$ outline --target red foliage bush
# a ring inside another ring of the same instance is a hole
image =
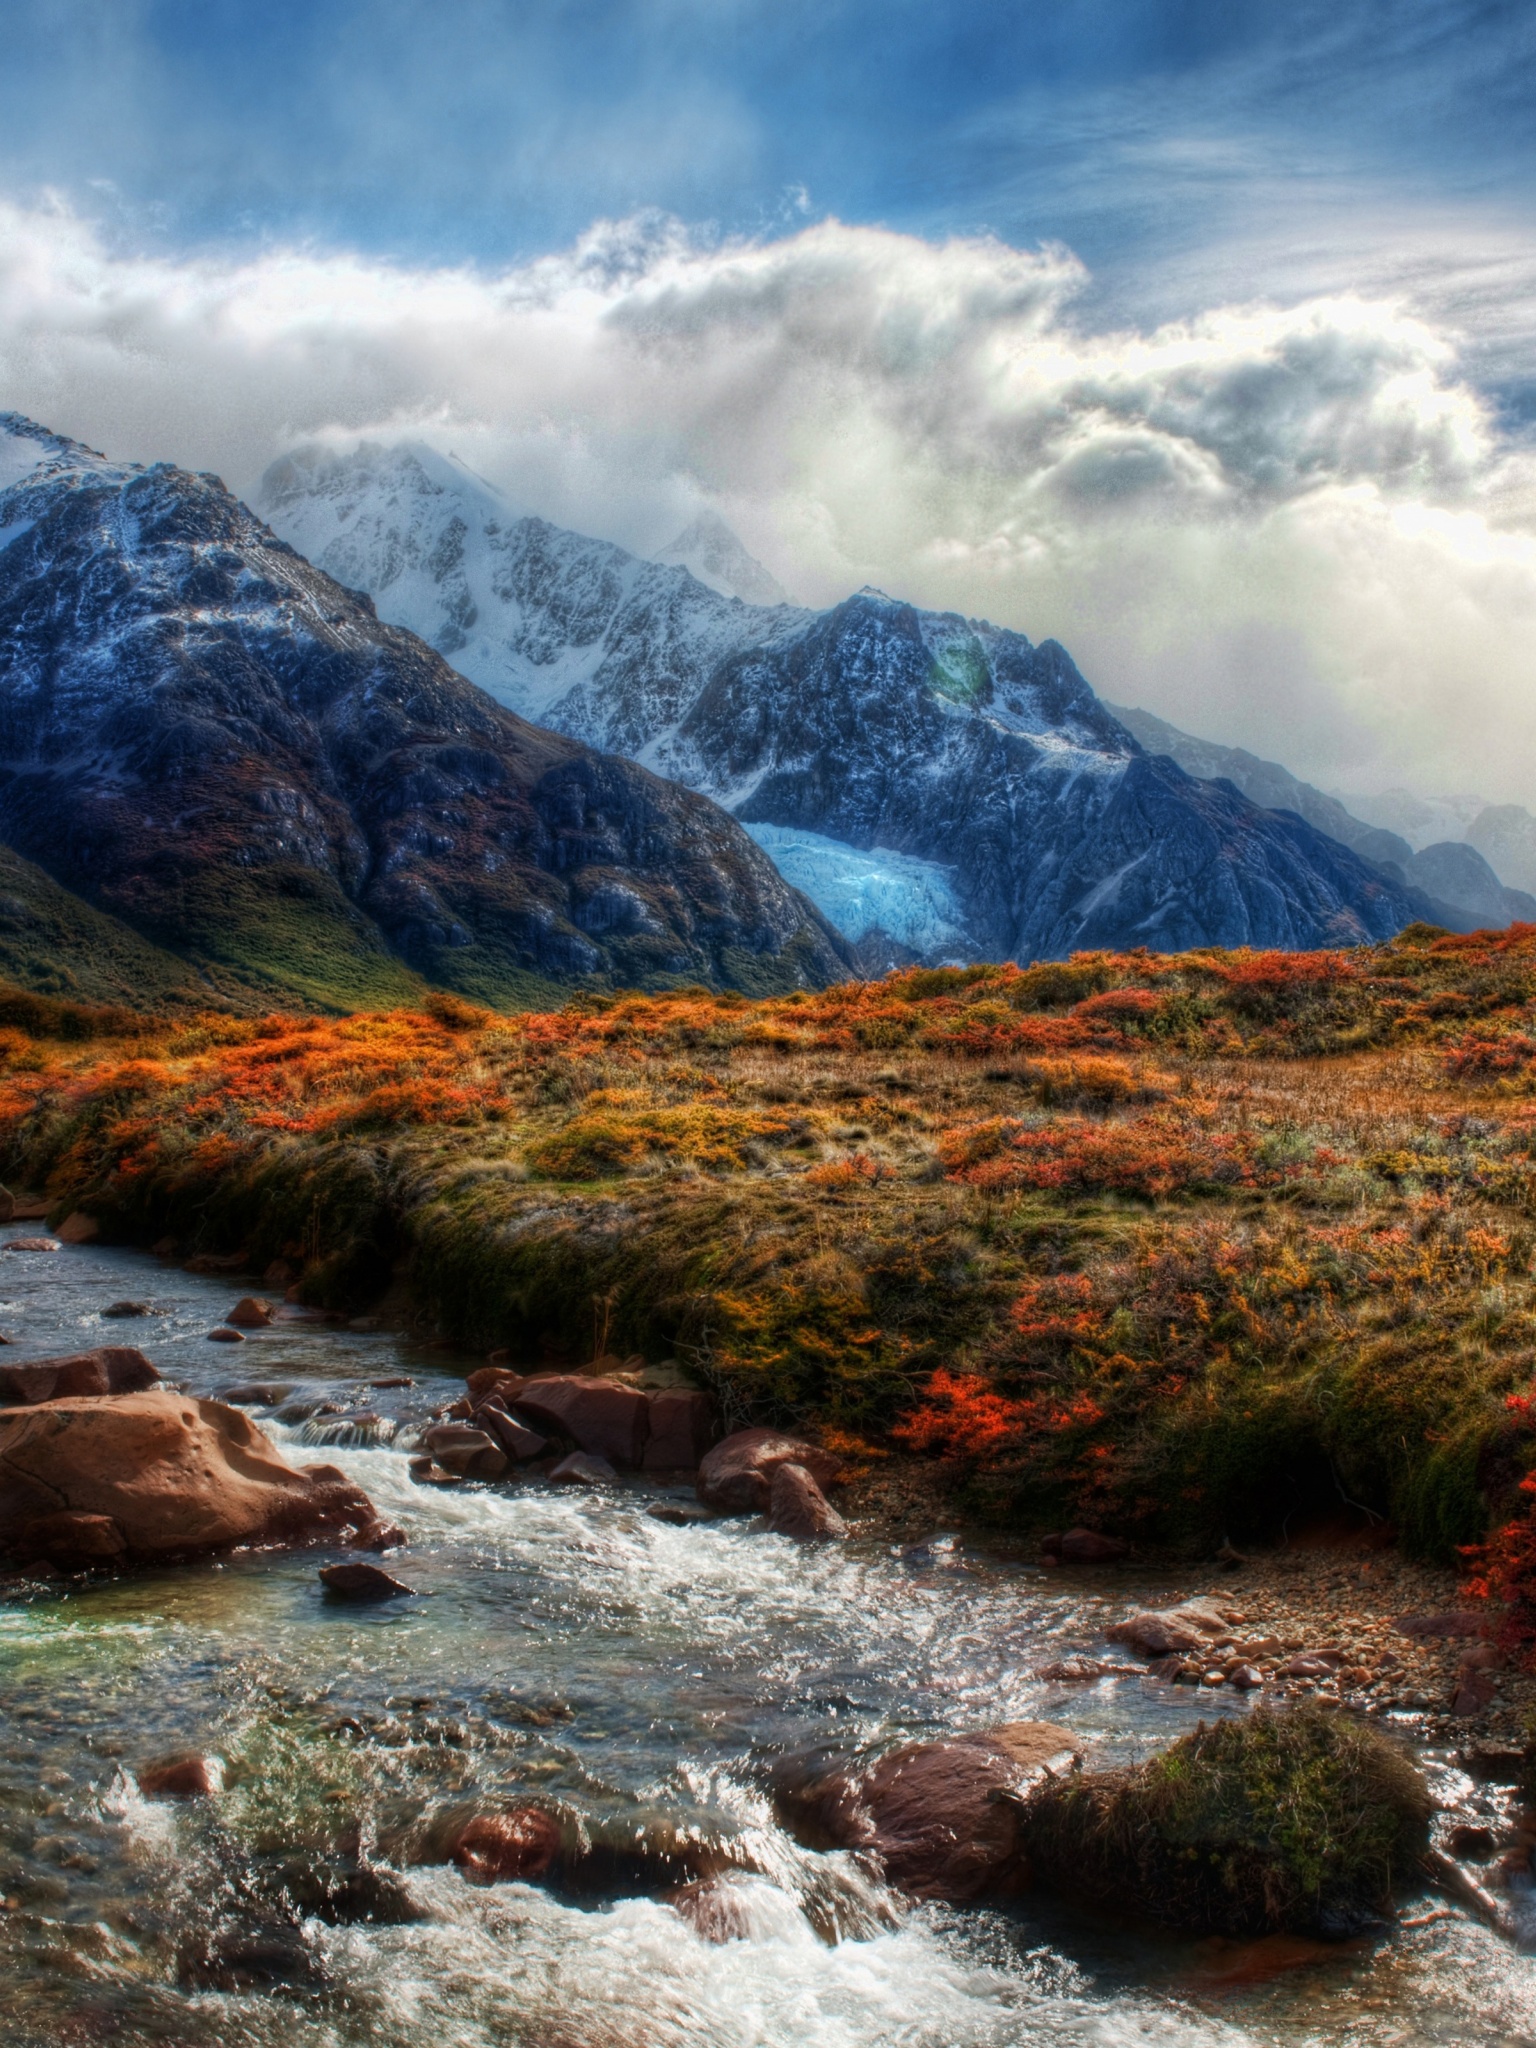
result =
[[[1193,1131],[1168,1116],[1157,1114],[1127,1122],[1099,1124],[1064,1117],[1036,1127],[1008,1118],[993,1118],[944,1132],[939,1140],[939,1157],[951,1179],[986,1188],[1026,1188],[1082,1196],[1115,1193],[1154,1201],[1188,1189],[1257,1184],[1253,1140],[1243,1133]]]
[[[1447,1045],[1442,1054],[1442,1065],[1451,1079],[1473,1082],[1508,1080],[1524,1076],[1536,1060],[1536,1041],[1522,1034],[1510,1033],[1502,1035],[1469,1032]]]

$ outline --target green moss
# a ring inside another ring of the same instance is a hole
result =
[[[1022,1820],[1023,1840],[1036,1881],[1192,1933],[1255,1936],[1276,1932],[1345,1936],[1390,1911],[1395,1891],[1413,1878],[1427,1845],[1432,1798],[1422,1778],[1400,1751],[1381,1735],[1339,1714],[1308,1705],[1205,1726],[1137,1769],[1050,1782],[1029,1801]]]

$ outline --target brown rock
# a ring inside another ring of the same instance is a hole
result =
[[[722,1944],[750,1937],[752,1930],[749,1899],[740,1884],[726,1876],[689,1881],[665,1894],[663,1902],[673,1907],[702,1939],[713,1944]]]
[[[422,1442],[438,1465],[450,1473],[467,1478],[494,1480],[504,1477],[509,1467],[508,1456],[487,1432],[465,1423],[454,1422],[435,1425],[423,1433]]]
[[[202,1253],[187,1259],[185,1268],[188,1272],[206,1276],[215,1276],[246,1271],[247,1261],[245,1253],[218,1254]]]
[[[583,1452],[575,1452],[553,1466],[548,1475],[551,1483],[590,1486],[612,1482],[617,1479],[617,1473],[612,1465],[600,1456]]]
[[[0,1551],[60,1558],[58,1515],[84,1515],[93,1531],[107,1518],[121,1531],[126,1556],[136,1559],[196,1554],[231,1546],[346,1539],[382,1528],[371,1502],[332,1466],[301,1473],[286,1463],[254,1423],[234,1408],[157,1389],[110,1398],[68,1398],[0,1414],[0,1458],[8,1478],[0,1500]]]
[[[840,1473],[841,1463],[834,1455],[808,1443],[769,1428],[751,1428],[733,1433],[709,1451],[700,1463],[697,1490],[702,1501],[724,1512],[750,1514],[768,1510],[773,1472],[778,1465],[792,1463],[802,1466],[821,1487],[833,1483]]]
[[[7,1251],[31,1253],[36,1252],[55,1252],[62,1248],[57,1239],[50,1237],[22,1237],[9,1240],[0,1248]]]
[[[109,1516],[71,1511],[64,1511],[42,1518],[32,1526],[32,1538],[39,1552],[66,1562],[91,1563],[104,1562],[123,1555],[127,1548],[126,1539],[118,1523]]]
[[[1409,1637],[1450,1639],[1480,1637],[1486,1633],[1486,1618],[1479,1613],[1463,1611],[1411,1614],[1400,1618],[1395,1625],[1397,1632]]]
[[[14,1217],[16,1206],[15,1198],[11,1190],[7,1187],[0,1185],[0,1223],[10,1222]]]
[[[264,1328],[272,1322],[274,1311],[273,1304],[253,1296],[246,1296],[237,1302],[226,1318],[228,1324],[237,1328]]]
[[[1154,1658],[1204,1649],[1224,1637],[1230,1639],[1230,1627],[1222,1614],[1207,1602],[1187,1601],[1169,1609],[1138,1612],[1105,1630],[1108,1640],[1125,1643],[1143,1655]]]
[[[293,1284],[298,1277],[296,1270],[287,1260],[281,1258],[271,1262],[263,1275],[263,1283],[272,1289],[284,1290]]]
[[[848,1525],[832,1507],[810,1473],[798,1464],[784,1463],[774,1467],[770,1487],[769,1526],[774,1532],[803,1540],[845,1538],[848,1533]]]
[[[644,1469],[649,1472],[694,1471],[705,1455],[718,1430],[718,1408],[711,1396],[701,1391],[677,1388],[649,1394],[649,1433],[644,1452]]]
[[[143,1768],[137,1775],[141,1795],[151,1799],[180,1799],[211,1796],[219,1789],[219,1774],[216,1766],[205,1756],[193,1753],[162,1759]]]
[[[208,1340],[223,1343],[241,1343],[245,1341],[242,1331],[226,1326],[218,1326],[207,1333]]]
[[[101,1311],[102,1317],[108,1319],[128,1319],[146,1316],[156,1313],[151,1304],[135,1300],[120,1300],[109,1305]]]
[[[277,1407],[295,1391],[291,1383],[269,1383],[251,1382],[228,1388],[222,1391],[220,1398],[231,1405]]]
[[[1124,1541],[1079,1526],[1061,1536],[1058,1554],[1064,1564],[1098,1564],[1117,1561],[1129,1555],[1130,1545]]]
[[[64,1398],[126,1394],[151,1387],[161,1379],[158,1370],[140,1350],[125,1346],[102,1346],[83,1352],[0,1366],[0,1401],[33,1404]]]
[[[328,1597],[349,1602],[376,1602],[398,1597],[414,1597],[415,1590],[379,1567],[361,1562],[345,1562],[322,1567],[319,1575]]]
[[[1459,1680],[1454,1690],[1450,1704],[1450,1713],[1457,1718],[1474,1718],[1485,1710],[1492,1702],[1496,1689],[1493,1679],[1486,1673],[1473,1673]]]
[[[635,1470],[641,1466],[649,1430],[649,1401],[643,1393],[604,1379],[564,1375],[528,1379],[516,1395],[515,1405],[520,1417],[540,1429],[572,1439],[580,1450],[606,1459],[617,1468]]]
[[[1262,1687],[1263,1679],[1261,1674],[1252,1664],[1242,1663],[1226,1672],[1227,1682],[1240,1691],[1250,1691]]]
[[[471,1403],[477,1405],[494,1395],[500,1395],[509,1402],[514,1400],[525,1383],[524,1376],[504,1367],[493,1365],[480,1368],[468,1375],[467,1386]]]
[[[70,1213],[58,1227],[55,1233],[61,1243],[68,1245],[86,1244],[95,1240],[100,1236],[99,1220],[83,1211],[77,1210]]]
[[[448,1856],[471,1882],[487,1885],[500,1881],[533,1881],[547,1873],[559,1853],[563,1834],[555,1818],[538,1807],[522,1806],[505,1812],[475,1815],[460,1828],[449,1846]]]
[[[837,1770],[802,1791],[790,1790],[785,1804],[817,1838],[876,1857],[890,1882],[913,1897],[959,1902],[1018,1889],[1027,1881],[1018,1828],[1018,1802],[1047,1769],[1066,1769],[1081,1745],[1069,1730],[1047,1722],[1022,1722],[934,1742],[908,1744],[887,1754],[865,1773]]]
[[[475,1410],[472,1419],[475,1426],[485,1431],[514,1463],[526,1463],[544,1455],[550,1447],[547,1438],[519,1421],[494,1398]]]

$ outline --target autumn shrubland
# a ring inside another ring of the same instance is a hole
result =
[[[287,1261],[309,1300],[359,1309],[389,1292],[446,1336],[528,1358],[578,1363],[600,1350],[677,1358],[721,1393],[729,1416],[817,1424],[858,1458],[920,1457],[968,1512],[1023,1532],[1078,1519],[1159,1544],[1244,1541],[1340,1504],[1392,1523],[1415,1554],[1443,1559],[1486,1544],[1474,1566],[1505,1598],[1536,1550],[1515,1540],[1536,1500],[1522,1485],[1536,1461],[1536,928],[1455,937],[1421,925],[1378,948],[1315,954],[1094,955],[1038,965],[929,970],[756,1001],[701,991],[573,999],[558,1011],[496,1015],[447,996],[381,1014],[153,1019],[0,995],[0,1139],[5,1180],[97,1217],[107,1238]]]

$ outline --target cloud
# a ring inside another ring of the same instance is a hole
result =
[[[120,254],[58,204],[0,208],[0,400],[118,455],[215,469],[246,492],[270,459],[299,440],[419,435],[457,451],[532,510],[642,548],[660,546],[702,501],[718,505],[787,584],[824,603],[863,583],[1064,640],[1104,694],[1269,753],[1325,783],[1479,787],[1494,799],[1528,799],[1536,770],[1536,500],[1531,465],[1459,370],[1455,335],[1391,298],[1334,293],[1292,305],[1214,306],[1198,319],[1094,332],[1081,315],[1086,271],[1063,247],[1021,250],[984,236],[935,241],[828,220],[761,242],[699,239],[663,217],[597,226],[565,252],[500,272],[411,268],[319,249],[274,249],[239,259]]]

